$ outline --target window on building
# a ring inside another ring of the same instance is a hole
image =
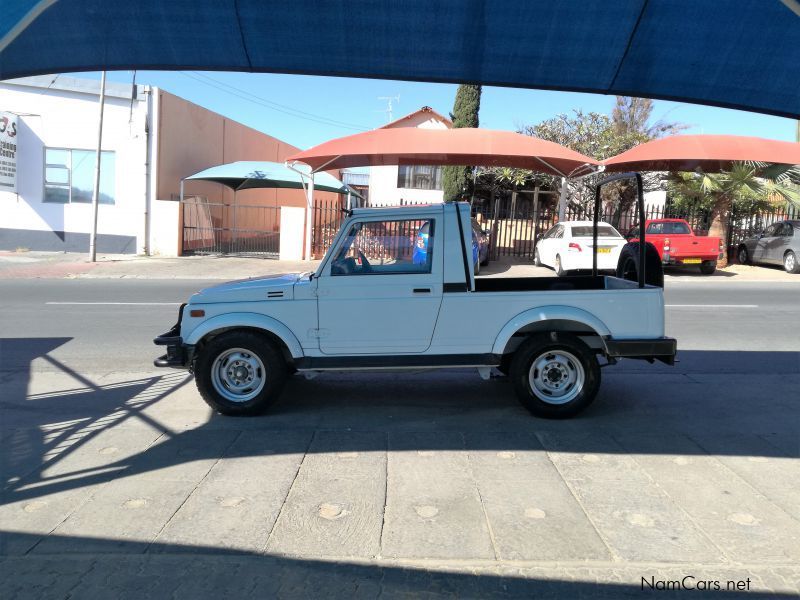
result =
[[[91,203],[94,186],[95,151],[71,149],[45,148],[44,202],[61,203]],[[101,163],[99,203],[113,205],[115,201],[115,152],[105,151],[101,155]]]
[[[433,190],[442,190],[442,168],[439,166],[430,166],[412,165],[410,166],[399,166],[397,186],[399,188]]]

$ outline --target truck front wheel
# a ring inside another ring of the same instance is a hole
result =
[[[515,354],[511,364],[510,375],[520,402],[534,415],[542,418],[561,419],[574,416],[583,410],[595,399],[600,383],[600,369],[596,356],[588,346],[575,336],[562,333],[551,333],[532,336],[522,344]]]
[[[205,402],[219,413],[235,416],[253,415],[261,413],[277,400],[286,379],[288,368],[280,352],[268,339],[250,331],[232,331],[213,338],[200,352],[195,362],[194,370],[197,387]]]

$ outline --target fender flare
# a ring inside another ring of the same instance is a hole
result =
[[[304,356],[302,348],[296,337],[288,327],[276,319],[265,315],[254,313],[225,313],[211,318],[201,323],[187,335],[183,341],[188,345],[195,345],[208,334],[221,329],[243,327],[264,330],[278,337],[287,347],[293,358],[300,358]]]
[[[565,320],[579,323],[596,332],[603,340],[611,335],[610,330],[602,321],[590,313],[582,309],[568,306],[552,305],[527,310],[513,317],[501,330],[495,340],[492,350],[493,354],[502,355],[509,341],[515,333],[527,325],[553,320]]]

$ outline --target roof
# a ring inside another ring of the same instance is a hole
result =
[[[513,132],[473,128],[439,129],[413,128],[379,129],[332,140],[288,157],[287,162],[298,161],[311,166],[313,170],[362,166],[397,165],[468,165],[517,167],[557,175],[565,175],[599,165],[597,161],[556,143]]]
[[[380,129],[391,128],[400,125],[405,121],[409,120],[418,115],[423,114],[429,115],[437,119],[446,124],[448,128],[452,128],[453,124],[451,120],[445,117],[430,107],[428,106],[423,106],[418,110],[390,122],[380,127]]]
[[[603,161],[607,171],[691,171],[699,168],[706,172],[715,172],[729,168],[734,161],[749,161],[788,165],[800,164],[800,143],[789,142],[746,136],[720,135],[678,135],[658,139],[641,144],[627,151]]]
[[[208,168],[185,178],[187,180],[199,180],[215,182],[226,186],[236,191],[247,189],[262,188],[280,188],[303,189],[304,185],[300,174],[281,163],[262,161],[238,161]],[[348,186],[327,173],[321,172],[314,175],[315,190],[346,194],[349,190]]]
[[[323,75],[547,89],[635,96],[722,106],[800,119],[800,89],[797,66],[800,62],[800,4],[795,0],[539,0],[398,0],[360,4],[298,0],[288,3],[205,0],[166,2],[159,0],[4,0],[0,32],[0,80],[44,73],[131,69],[170,70],[198,69]],[[365,34],[343,35],[343,28]]]

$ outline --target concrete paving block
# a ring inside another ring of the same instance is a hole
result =
[[[101,486],[69,487],[58,492],[37,486],[25,486],[16,490],[6,490],[3,495],[3,501],[0,512],[0,555],[11,555],[24,554],[86,502]]]
[[[162,435],[162,431],[152,427],[132,429],[112,427],[111,428],[85,432],[78,430],[73,437],[62,440],[48,453],[48,460],[44,463],[41,473],[41,478],[64,477],[89,477],[94,472],[101,472],[108,469],[114,471],[126,469],[134,458],[143,452]]]
[[[467,453],[463,448],[463,437],[459,434],[414,434],[392,433],[389,440],[388,476],[386,510],[382,549],[382,555],[388,557],[414,557],[495,558],[495,552],[477,486],[469,470]]]
[[[137,476],[144,480],[159,481],[181,481],[198,483],[223,456],[239,434],[235,431],[206,431],[202,429],[165,434],[156,443],[130,461],[129,474]]]
[[[378,554],[385,501],[386,458],[384,434],[345,432],[319,432],[315,436],[305,457],[269,539],[267,551],[273,553],[316,556],[351,556],[370,557]]]
[[[720,552],[655,483],[642,484],[640,478],[632,482],[582,479],[570,480],[569,484],[595,527],[615,554],[624,561],[662,561],[694,564],[719,562],[723,558]]]
[[[284,481],[204,481],[189,497],[167,524],[155,540],[150,552],[174,552],[217,553],[233,550],[248,552],[258,552],[263,549],[286,497],[292,479],[284,477]]]
[[[646,475],[633,459],[620,445],[607,435],[600,433],[574,434],[566,434],[547,432],[538,432],[539,439],[563,478],[567,480],[616,481],[624,481],[630,484],[636,483],[646,485],[650,482]]]
[[[534,433],[469,433],[464,434],[470,467],[475,477],[480,480],[497,478],[507,480],[545,480],[560,479],[558,472]]]
[[[635,456],[636,460],[681,509],[685,511],[731,559],[742,562],[756,560],[760,562],[800,562],[800,523],[765,496],[754,491],[751,485],[716,457],[707,455],[694,441],[684,436],[678,436],[672,442],[679,455],[642,454]],[[626,446],[634,443],[641,447],[659,442],[652,439],[632,441],[622,437],[621,443]],[[779,488],[783,493],[780,498],[800,500],[800,493]],[[771,471],[774,478],[779,481],[783,470],[773,463]],[[769,462],[758,462],[766,470],[770,469]],[[737,458],[727,457],[727,461],[742,464]],[[783,466],[792,467],[791,459],[783,459],[790,462]]]
[[[242,431],[207,475],[207,479],[214,481],[238,482],[251,481],[286,481],[288,486],[294,478],[312,437],[313,432],[259,431]]]
[[[118,478],[104,486],[54,530],[52,535],[41,542],[34,551],[40,553],[95,553],[118,552],[135,553],[144,551],[184,502],[195,487],[195,482],[179,481],[155,481],[139,478]]]
[[[556,475],[548,479],[496,479],[478,478],[481,495],[491,528],[494,541],[500,560],[532,560],[555,561],[582,560],[611,560],[612,556],[581,507],[562,480]]]

